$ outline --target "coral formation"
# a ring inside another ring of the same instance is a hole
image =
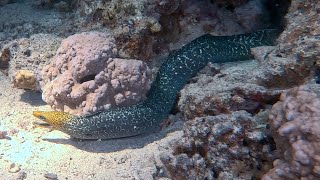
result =
[[[309,76],[313,68],[313,64],[315,59],[310,59],[305,61],[301,61],[301,59],[297,58],[296,54],[293,54],[288,57],[284,57],[280,55],[282,50],[278,47],[271,49],[267,47],[256,48],[252,50],[255,58],[259,60],[260,65],[259,70],[255,70],[253,73],[255,83],[264,87],[271,89],[278,88],[287,89],[305,82],[307,77]],[[305,55],[304,54],[302,58],[309,56],[318,52],[309,48],[311,46],[317,47],[317,41],[307,39],[300,43],[295,49],[297,54],[303,51],[310,51],[311,53]]]
[[[254,117],[246,111],[235,111],[228,115],[224,114],[216,116],[209,116],[196,118],[192,121],[187,122],[184,128],[184,137],[176,146],[173,154],[167,153],[163,153],[160,157],[168,172],[170,178],[175,179],[199,179],[255,179],[259,178],[271,167],[271,163],[274,158],[270,152],[274,149],[274,143],[267,133],[267,129],[262,126],[266,121],[267,117],[267,112],[262,112]]]
[[[5,57],[6,61],[9,61],[9,69],[8,73],[11,80],[18,88],[23,88],[30,89],[39,90],[36,79],[36,74],[41,70],[44,65],[49,64],[51,59],[55,53],[62,39],[54,35],[44,34],[36,34],[28,38],[23,38],[11,41],[9,43],[5,44],[2,50],[2,57]]]
[[[115,36],[119,50],[120,57],[146,59],[150,58],[153,52],[152,48],[155,42],[154,38],[152,37],[152,33],[156,33],[161,30],[161,26],[158,21],[158,16],[153,15],[152,11],[154,6],[154,1],[149,2],[147,1],[135,1],[125,0],[119,1],[115,0],[109,1],[97,0],[99,1],[82,1],[78,2],[79,9],[78,10],[79,14],[89,16],[91,16],[94,20],[104,24],[110,27],[114,30]]]
[[[231,10],[227,9],[223,4],[220,8],[222,1],[201,1],[187,0],[189,1],[173,0],[131,1],[127,0],[119,1],[114,0],[108,1],[99,0],[97,1],[92,1],[78,1],[78,13],[83,16],[89,16],[94,20],[112,28],[116,38],[120,56],[128,58],[149,59],[160,53],[168,51],[168,43],[175,43],[179,38],[187,39],[187,42],[206,32],[211,32],[214,30],[219,34],[231,34],[247,32],[264,27],[264,24],[269,20],[266,11],[266,7],[263,0],[253,1],[246,4],[246,1],[231,1],[226,3],[235,7]]]
[[[24,89],[28,89],[35,90],[37,85],[36,75],[31,71],[29,70],[21,70],[17,72],[13,82],[14,86],[18,88]]]
[[[55,109],[58,109],[75,114],[87,114],[102,110],[107,109],[111,106],[121,106],[133,104],[145,98],[146,92],[150,89],[151,72],[145,63],[137,60],[130,59],[126,60],[117,58],[118,54],[114,37],[105,33],[91,32],[73,35],[63,40],[58,50],[51,63],[43,69],[39,79],[41,87],[43,91],[43,99]]]
[[[320,144],[319,140],[320,134],[320,112],[319,108],[320,104],[319,91],[320,86],[318,85],[311,87],[307,85],[295,88],[281,95],[280,101],[273,105],[271,112],[269,116],[271,128],[276,144],[278,153],[280,154],[280,158],[273,162],[274,167],[268,173],[263,176],[262,180],[293,179],[302,179],[311,180],[320,178],[320,150],[319,148]],[[318,90],[315,92],[312,90]]]
[[[196,117],[207,115],[217,115],[221,113],[228,113],[239,110],[245,110],[251,113],[256,113],[277,101],[278,98],[281,92],[281,89],[275,89],[260,85],[256,80],[259,75],[264,73],[269,74],[275,74],[276,70],[267,69],[262,65],[256,62],[246,61],[233,66],[227,64],[221,67],[214,65],[204,71],[205,73],[194,79],[195,82],[187,85],[185,87],[181,92],[181,96],[178,103],[179,110],[189,119]]]

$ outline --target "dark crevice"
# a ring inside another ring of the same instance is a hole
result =
[[[315,73],[315,82],[318,84],[320,84],[320,68],[316,68],[315,71],[314,75]]]
[[[284,16],[287,14],[289,7],[291,3],[291,0],[266,0],[263,2],[267,12],[268,12],[269,20],[270,24],[270,28],[275,28],[283,30],[284,29],[286,24]]]
[[[91,75],[84,76],[84,77],[80,79],[80,83],[82,83],[96,79],[95,78],[96,74],[89,74]]]

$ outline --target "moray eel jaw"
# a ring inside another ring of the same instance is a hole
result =
[[[56,129],[61,130],[66,122],[71,120],[71,119],[75,117],[75,116],[65,112],[51,111],[52,112],[40,111],[34,111],[33,114],[34,116],[43,121],[48,123]]]

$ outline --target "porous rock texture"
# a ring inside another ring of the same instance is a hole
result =
[[[160,157],[172,179],[257,179],[261,178],[262,174],[271,167],[273,156],[270,152],[275,147],[272,139],[268,136],[267,129],[260,125],[267,120],[267,112],[262,112],[254,117],[249,113],[245,111],[236,111],[229,114],[223,114],[216,116],[208,116],[196,118],[192,121],[187,122],[184,129],[184,138],[177,144],[173,154],[163,153]]]
[[[86,16],[91,18],[95,21],[99,22],[113,29],[119,50],[120,57],[146,59],[150,58],[153,54],[152,46],[154,45],[155,41],[151,34],[161,31],[162,28],[159,22],[159,15],[154,17],[151,7],[153,7],[154,1],[140,1],[122,0],[124,1],[113,0],[109,1],[99,0],[97,1],[90,0],[86,1],[79,1],[77,12],[82,16]],[[175,0],[173,2],[180,4],[179,1]]]
[[[313,85],[313,88],[307,85],[292,89],[288,92],[281,95],[280,101],[273,105],[273,107],[269,116],[271,128],[276,144],[278,153],[280,154],[280,158],[273,162],[274,167],[268,173],[263,176],[262,180],[302,179],[311,180],[320,179],[320,139],[319,141],[320,133],[320,100],[319,93],[320,85]]]
[[[216,65],[211,66],[211,71],[209,67],[203,71],[204,73],[193,79],[194,82],[187,85],[185,87],[181,92],[181,96],[178,102],[178,108],[187,118],[192,119],[192,118],[207,115],[217,115],[221,113],[228,113],[239,110],[245,110],[251,113],[256,113],[260,110],[275,102],[281,93],[281,89],[270,88],[258,84],[256,79],[257,75],[261,75],[266,69],[257,62],[247,61],[245,62],[239,63],[232,65],[229,63],[220,67]],[[276,73],[276,70],[271,71]]]
[[[141,61],[130,59],[121,59],[117,58],[118,54],[114,37],[106,33],[96,32],[87,32],[73,35],[63,40],[56,54],[49,65],[44,67],[39,78],[41,87],[43,91],[43,100],[56,109],[75,114],[82,115],[91,113],[106,109],[112,106],[120,106],[131,105],[145,98],[146,93],[150,87],[151,72],[145,63]]]
[[[223,1],[207,1],[185,0],[141,0],[137,1],[125,0],[120,1],[116,0],[107,1],[101,0],[77,1],[77,11],[80,16],[84,17],[88,17],[109,27],[113,30],[119,50],[120,57],[129,57],[147,60],[164,53],[171,49],[168,44],[178,42],[176,41],[183,38],[187,42],[207,32],[215,32],[222,35],[249,32],[255,29],[265,28],[268,20],[268,14],[263,0],[256,0],[246,3],[247,0],[221,2]],[[227,6],[234,7],[228,10]]]
[[[22,38],[15,40],[8,42],[10,43],[5,44],[1,51],[1,60],[5,60],[9,67],[8,74],[15,87],[20,88],[26,89],[39,90],[36,79],[36,75],[42,68],[44,66],[50,63],[50,60],[54,55],[59,46],[62,39],[54,35],[46,34],[36,34],[28,38]]]
[[[28,70],[21,70],[20,69],[14,78],[14,87],[20,88],[23,89],[30,89],[34,90],[37,89],[37,81],[36,76],[32,71]]]

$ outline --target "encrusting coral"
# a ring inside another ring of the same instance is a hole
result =
[[[145,63],[141,61],[130,59],[117,59],[118,53],[114,37],[106,33],[94,32],[85,32],[87,33],[75,34],[63,40],[56,54],[49,65],[44,67],[39,77],[41,88],[43,91],[43,100],[53,107],[53,108],[80,115],[87,114],[110,108],[112,106],[120,106],[131,105],[145,98],[145,96],[150,87],[151,79],[151,72]]]
[[[286,93],[282,94],[279,102],[274,105],[269,116],[271,128],[280,158],[274,161],[274,168],[264,175],[262,179],[267,180],[298,179],[312,180],[320,178],[320,143],[319,139],[320,135],[320,108],[319,85],[310,86],[306,85],[295,88]]]
[[[269,15],[266,11],[265,0],[260,0],[250,1],[244,0],[212,1],[182,0],[141,0],[137,1],[123,0],[119,1],[115,0],[106,1],[102,0],[77,1],[77,14],[83,17],[88,17],[95,21],[107,26],[114,32],[118,47],[120,57],[128,57],[146,60],[159,56],[163,53],[167,53],[171,43],[175,43],[179,39],[186,39],[185,43],[194,39],[200,34],[207,32],[215,32],[218,34],[237,34],[247,32],[251,32],[257,29],[263,29],[265,26],[265,21]]]
[[[192,121],[187,122],[184,128],[184,136],[182,140],[177,143],[173,154],[165,153],[161,154],[160,158],[167,170],[171,178],[176,179],[184,179],[188,177],[191,179],[249,179],[260,178],[264,172],[270,168],[274,156],[269,152],[275,147],[265,128],[259,128],[267,117],[266,112],[262,112],[258,115],[254,117],[246,111],[236,111],[229,114],[223,114],[215,116],[209,116],[196,118]]]
[[[28,70],[22,70],[18,71],[15,77],[13,82],[15,87],[23,89],[36,89],[37,84],[37,80],[35,75],[32,71]]]

